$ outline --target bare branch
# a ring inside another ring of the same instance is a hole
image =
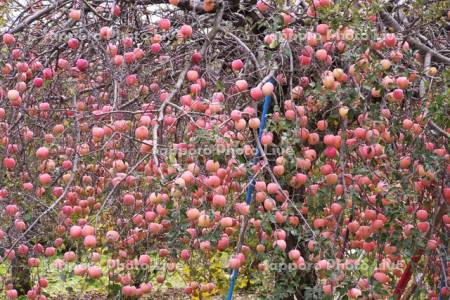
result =
[[[428,52],[432,54],[432,55],[436,60],[446,64],[450,64],[450,58],[447,57],[441,54],[435,50],[423,44],[423,43],[416,39],[412,37],[408,36],[407,41],[413,46],[423,51],[428,53]],[[391,26],[393,27],[393,28],[396,32],[400,32],[404,30],[402,27],[392,16],[385,12],[382,12],[381,15],[386,23]]]

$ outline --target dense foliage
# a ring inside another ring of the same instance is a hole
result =
[[[450,198],[448,136],[449,62],[449,4],[445,1],[329,0],[299,1],[178,0],[56,1],[31,0],[15,2],[0,1],[0,68],[0,292],[10,300],[24,294],[30,299],[45,299],[53,283],[46,278],[56,268],[60,281],[78,277],[81,286],[96,285],[114,298],[149,296],[158,288],[182,282],[184,294],[199,298],[226,294],[231,270],[240,269],[236,289],[244,289],[262,299],[344,299],[433,298],[450,296],[447,259]],[[259,141],[258,133],[264,96],[271,96],[267,125]],[[250,204],[244,201],[253,178],[255,191]]]

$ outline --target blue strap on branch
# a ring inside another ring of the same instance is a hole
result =
[[[265,96],[263,106],[260,125],[258,131],[258,138],[260,142],[266,125],[267,118],[267,114],[270,106],[271,96]],[[234,269],[231,275],[230,280],[229,287],[227,295],[226,300],[232,300],[233,296],[233,293],[236,281],[239,271],[238,269]],[[246,196],[245,200],[247,204],[251,203],[254,190],[255,186],[255,178],[251,177],[249,184],[247,188]],[[261,154],[258,146],[256,154],[251,164],[255,165],[259,160]],[[277,82],[272,78],[268,80],[273,84]]]

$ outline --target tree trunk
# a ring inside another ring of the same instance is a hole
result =
[[[22,256],[17,256],[12,262],[12,274],[14,289],[16,289],[19,295],[25,295],[31,288],[30,280],[31,274],[31,270],[28,266],[26,258]]]
[[[306,300],[311,299],[305,295],[306,290],[305,287],[315,287],[317,279],[314,268],[312,269],[307,268],[306,270],[300,270],[296,272],[297,288],[295,289],[295,293],[288,296],[282,300]],[[288,234],[286,238],[287,247],[286,248],[286,253],[289,253],[290,250],[295,249],[297,245],[297,241],[295,237],[290,234]],[[302,256],[305,258],[307,257],[307,248],[305,242],[301,241],[303,242],[299,243],[297,249],[300,250]],[[290,259],[286,256],[286,263],[291,263]],[[280,276],[284,276],[281,273]]]

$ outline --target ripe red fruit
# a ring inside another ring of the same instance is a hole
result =
[[[230,217],[225,217],[221,219],[220,223],[223,228],[232,227],[233,225],[233,219]]]
[[[299,61],[301,65],[310,65],[312,60],[310,56],[302,55],[299,56]]]
[[[186,261],[189,260],[190,256],[190,251],[186,249],[183,249],[181,252],[180,256],[181,258],[182,259]]]
[[[348,296],[353,299],[355,299],[362,295],[362,293],[360,289],[356,288],[351,288],[348,292]]]
[[[48,158],[49,154],[49,149],[46,147],[40,147],[36,152],[36,157],[40,160],[46,160]]]
[[[267,185],[267,189],[268,193],[273,194],[274,194],[280,191],[280,186],[276,183],[270,183]]]
[[[19,91],[15,90],[9,90],[7,94],[8,99],[12,102],[17,101],[20,97]]]
[[[315,5],[316,3],[316,1],[318,2],[316,6],[317,7],[326,7],[331,5],[332,4],[333,4],[332,0],[319,0],[319,1],[315,0],[314,1]]]
[[[117,55],[113,57],[113,61],[114,65],[119,66],[123,64],[124,60],[123,56],[121,55]]]
[[[401,89],[405,89],[409,87],[410,83],[410,81],[405,77],[398,77],[396,80],[396,82],[397,86]]]
[[[404,98],[404,94],[403,90],[399,89],[395,89],[392,94],[394,99],[399,101],[403,99]]]
[[[81,10],[78,10],[72,9],[69,14],[70,19],[73,21],[79,21],[81,17]]]
[[[290,14],[285,13],[281,13],[283,20],[284,25],[286,26],[290,25],[293,21],[293,16]],[[286,28],[284,29],[293,30],[290,28]]]
[[[16,205],[12,204],[8,205],[7,205],[5,209],[7,214],[10,216],[14,216],[18,211],[18,207]]]
[[[86,236],[83,243],[86,248],[93,248],[95,247],[97,242],[95,236],[89,235],[87,236]]]
[[[68,69],[69,67],[69,62],[67,60],[61,58],[57,60],[59,61],[58,62],[57,64],[59,68],[64,69]]]
[[[376,246],[376,243],[374,242],[364,242],[363,245],[363,250],[367,252],[370,252],[374,250]]]
[[[76,260],[76,256],[77,257],[75,252],[73,251],[67,251],[69,252],[65,252],[63,256],[65,262],[72,262]]]
[[[450,199],[450,187],[445,187],[443,190],[443,195],[445,200],[449,201]]]
[[[160,29],[165,30],[166,30],[170,29],[171,23],[169,19],[161,18],[163,19],[160,19],[158,23],[160,28]]]
[[[136,61],[136,56],[134,52],[128,52],[124,54],[124,59],[127,64],[131,64]]]
[[[322,35],[326,35],[328,31],[329,27],[327,24],[321,24],[317,25],[316,29],[317,33],[321,34]]]
[[[328,122],[325,120],[320,120],[317,122],[317,126],[318,130],[322,131],[326,130],[328,126]]]
[[[151,261],[151,259],[149,255],[143,254],[145,255],[140,255],[138,260],[140,265],[149,265]]]
[[[236,72],[241,70],[244,66],[244,65],[241,59],[236,59],[238,60],[233,60],[231,65],[234,72],[235,70]]]
[[[86,274],[87,270],[87,268],[85,266],[81,265],[76,265],[74,268],[74,275],[78,276],[82,276],[82,275]]]
[[[11,52],[12,59],[15,60],[19,60],[21,58],[22,54],[23,54],[21,49],[13,49]]]
[[[15,43],[15,39],[13,35],[8,33],[5,33],[2,37],[3,43],[5,43],[7,45],[11,45]]]
[[[6,297],[9,299],[14,299],[18,298],[18,294],[17,290],[13,289],[11,289],[6,292]]]
[[[88,276],[92,279],[97,279],[101,277],[102,275],[102,271],[100,267],[95,266],[91,266],[87,268]]]
[[[377,280],[379,282],[384,284],[385,283],[389,282],[390,278],[385,274],[381,272],[375,272],[373,276],[375,280]]]
[[[246,91],[248,87],[248,85],[247,81],[243,80],[237,80],[236,82],[236,86],[240,92]]]
[[[324,151],[325,156],[329,158],[333,158],[337,156],[337,152],[336,148],[332,147],[327,147]]]
[[[106,233],[106,239],[110,242],[114,242],[118,240],[119,238],[120,237],[118,232],[113,230],[111,230]]]
[[[405,119],[404,121],[403,119],[402,126],[403,128],[407,130],[411,129],[413,127],[414,123],[409,119]]]
[[[348,224],[348,228],[350,232],[354,233],[358,231],[359,227],[360,227],[359,222],[355,221],[352,221],[352,222]]]
[[[53,247],[49,247],[45,248],[44,254],[48,257],[54,256],[56,253],[56,249]]]
[[[428,219],[428,214],[426,210],[418,210],[416,213],[417,218],[421,221],[424,221]]]
[[[121,10],[120,6],[116,5],[114,5],[113,9],[112,7],[112,12],[115,17],[116,17],[120,16],[121,12]]]
[[[318,262],[317,263],[316,265],[317,269],[321,270],[325,270],[328,269],[329,265],[328,266],[328,261],[326,260],[322,260]]]
[[[133,45],[133,39],[129,37],[126,37],[122,39],[122,43],[125,48],[131,48]]]
[[[69,234],[71,238],[80,238],[82,235],[82,228],[79,226],[75,225],[70,228]]]
[[[250,96],[251,96],[253,100],[257,101],[261,99],[263,97],[263,93],[261,89],[258,87],[254,87],[256,88],[252,88],[250,92]]]
[[[291,250],[290,250],[288,254],[289,258],[290,259],[294,261],[300,258],[301,256],[301,254],[299,250],[295,249]]]
[[[192,35],[192,27],[189,25],[184,25],[180,28],[179,33],[181,38],[186,39],[191,37]]]
[[[264,96],[268,96],[272,95],[272,94],[274,90],[274,86],[271,82],[267,82],[263,84],[262,89],[262,93]]]
[[[433,251],[437,249],[438,244],[436,240],[428,240],[427,243],[427,247],[428,249]]]
[[[419,222],[418,224],[417,222],[417,227],[420,232],[425,233],[429,230],[430,225],[429,222]]]
[[[322,287],[324,294],[328,295],[332,294],[333,289],[332,286],[333,285],[328,284],[327,285],[323,285]]]
[[[186,73],[186,77],[189,81],[194,82],[199,78],[199,75],[197,71],[195,70],[190,70]]]
[[[259,11],[263,13],[268,11],[269,10],[269,6],[262,0],[259,0],[256,4],[256,6]]]
[[[33,79],[33,86],[37,88],[42,87],[44,82],[45,81],[41,78],[37,77]]]
[[[324,49],[320,49],[316,51],[315,54],[316,59],[318,59],[320,61],[326,61],[327,59],[328,54],[326,50]]]
[[[92,130],[92,135],[95,141],[96,140],[100,140],[104,137],[105,133],[105,130],[103,128],[99,127],[93,127]]]
[[[387,34],[384,39],[384,44],[389,47],[395,47],[396,43],[397,45],[397,40],[395,34]]]
[[[194,64],[198,64],[200,63],[202,59],[202,55],[198,52],[194,52],[191,57],[191,59]]]
[[[248,124],[251,129],[255,129],[259,128],[260,124],[260,122],[259,118],[251,118],[248,123]]]
[[[196,83],[195,84],[191,84],[190,87],[190,89],[191,93],[196,94],[198,94],[201,90],[202,88],[200,84]]]
[[[51,176],[47,173],[42,173],[44,174],[40,174],[38,178],[40,183],[43,185],[49,185],[51,181]]]
[[[67,43],[69,48],[73,49],[77,49],[79,45],[79,41],[75,38],[71,38],[67,41],[69,42]]]
[[[228,263],[228,267],[232,269],[239,269],[241,265],[241,261],[237,258],[231,258]]]
[[[336,202],[331,205],[331,211],[335,216],[336,214],[336,216],[340,214],[342,210],[342,205],[338,203],[337,204]]]
[[[123,197],[123,201],[124,205],[129,206],[131,206],[135,204],[135,197],[131,194],[125,194]]]
[[[273,34],[269,34],[265,36],[264,39],[264,43],[270,46],[276,39],[276,36]]]
[[[411,158],[408,156],[404,157],[402,157],[399,162],[399,164],[400,168],[405,169],[409,168],[409,167],[411,164]]]
[[[137,84],[138,82],[137,76],[135,74],[131,74],[126,76],[125,81],[128,86],[133,86]]]
[[[89,62],[87,60],[83,59],[77,59],[76,63],[76,67],[82,72],[86,71],[89,67]]]
[[[200,211],[199,210],[195,208],[191,208],[186,211],[186,216],[187,216],[189,220],[193,221],[198,219],[200,215]]]
[[[264,201],[263,205],[265,210],[270,211],[272,211],[274,209],[276,205],[275,200],[274,200],[270,198],[266,198]]]
[[[112,28],[108,27],[102,27],[100,30],[99,34],[102,39],[107,40],[111,39],[111,38],[113,34]]]
[[[159,53],[161,50],[161,45],[159,43],[155,43],[151,45],[151,52],[154,54]]]
[[[294,182],[296,187],[305,185],[308,179],[307,175],[306,175],[302,173],[297,173],[294,178]]]
[[[15,159],[10,157],[5,157],[3,161],[3,165],[6,169],[10,170],[14,169],[14,168],[16,164],[16,163]]]

